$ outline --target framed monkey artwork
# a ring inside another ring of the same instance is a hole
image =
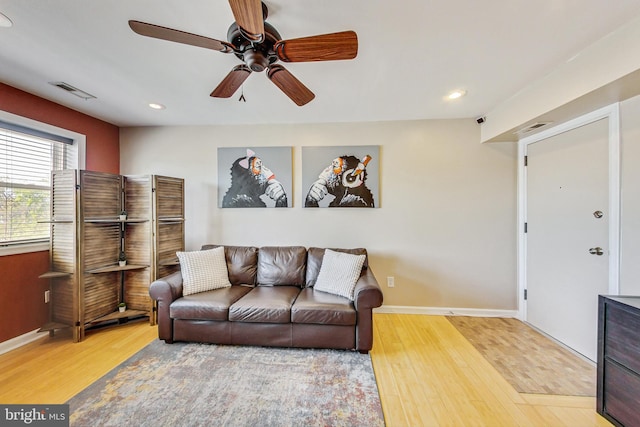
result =
[[[218,204],[220,208],[290,207],[292,203],[292,147],[258,147],[250,148],[220,147],[218,151]]]
[[[370,208],[379,207],[379,146],[330,146],[328,147],[302,147],[302,186],[304,207],[349,207]]]

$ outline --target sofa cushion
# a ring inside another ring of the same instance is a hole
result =
[[[174,301],[169,307],[170,317],[174,319],[197,320],[207,320],[228,321],[229,307],[240,298],[248,293],[253,288],[242,286],[232,286],[185,296]]]
[[[356,255],[333,251],[328,248],[325,252],[320,270],[314,288],[316,290],[330,293],[348,298],[354,300],[354,291],[356,283],[362,272],[362,268],[366,255]]]
[[[292,305],[300,291],[300,288],[293,286],[276,286],[270,287],[264,286],[260,286],[253,289],[229,307],[229,321],[246,322],[277,323],[289,323],[291,320],[291,309]]]
[[[247,246],[224,246],[225,253],[230,283],[234,285],[248,284],[252,285],[256,285],[257,268],[258,252],[258,248]],[[206,244],[202,246],[202,250],[220,247],[221,245]]]
[[[229,280],[227,266],[223,247],[203,251],[181,252],[177,252],[183,279],[183,295],[188,295],[215,289],[232,286]]]
[[[291,311],[291,319],[292,323],[318,324],[343,325],[355,325],[357,314],[353,304],[349,299],[339,296],[323,292],[316,291],[312,288],[305,288],[300,293],[293,305]]]
[[[324,248],[310,247],[308,250],[306,270],[306,286],[309,287],[315,285],[326,249]],[[334,251],[348,253],[356,255],[367,255],[366,249],[362,248],[349,249],[329,248]],[[368,268],[368,259],[365,259],[363,266],[364,269]]]
[[[259,286],[270,286],[291,285],[303,287],[305,282],[306,252],[306,248],[299,246],[292,246],[290,247],[261,247],[258,252],[258,258],[257,281]]]

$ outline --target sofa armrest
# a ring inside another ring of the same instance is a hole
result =
[[[149,291],[151,298],[157,301],[165,301],[169,304],[182,296],[183,288],[182,289],[183,281],[182,276],[180,271],[176,271],[176,272],[152,282],[150,286]]]
[[[171,303],[182,296],[183,288],[182,284],[183,282],[181,272],[177,272],[152,282],[149,288],[149,293],[152,299],[157,302],[157,317],[159,338],[164,340],[168,343],[173,342],[173,322],[170,316],[170,307]]]
[[[356,350],[362,353],[366,353],[373,348],[373,316],[372,309],[381,306],[383,301],[383,296],[382,291],[370,267],[364,270],[357,282],[354,292],[354,306],[357,312],[356,339]]]
[[[354,291],[354,301],[355,309],[358,311],[362,309],[370,309],[380,307],[383,301],[383,294],[378,282],[370,267],[364,270],[357,282]]]

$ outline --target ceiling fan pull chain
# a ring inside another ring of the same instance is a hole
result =
[[[241,95],[238,101],[246,102],[246,100],[244,96],[243,89],[243,84],[241,87]]]

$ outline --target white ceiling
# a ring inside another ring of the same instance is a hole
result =
[[[229,99],[210,98],[209,94],[239,60],[232,55],[135,35],[126,22],[134,19],[223,40],[234,17],[226,0],[32,0],[26,1],[0,0],[0,12],[13,20],[12,28],[0,28],[0,81],[120,126],[346,122],[476,117],[485,114],[535,80],[541,78],[597,40],[640,15],[640,0],[346,0],[265,0],[270,12],[268,20],[285,39],[348,30],[357,31],[360,48],[356,60],[283,65],[316,94],[315,100],[303,107],[298,107],[261,73],[253,73],[243,86],[246,103],[238,102],[239,92]],[[60,80],[98,97],[85,101],[47,83]],[[454,103],[442,98],[455,88],[466,89],[467,95]],[[150,110],[148,102],[163,103],[167,108],[161,111]]]

